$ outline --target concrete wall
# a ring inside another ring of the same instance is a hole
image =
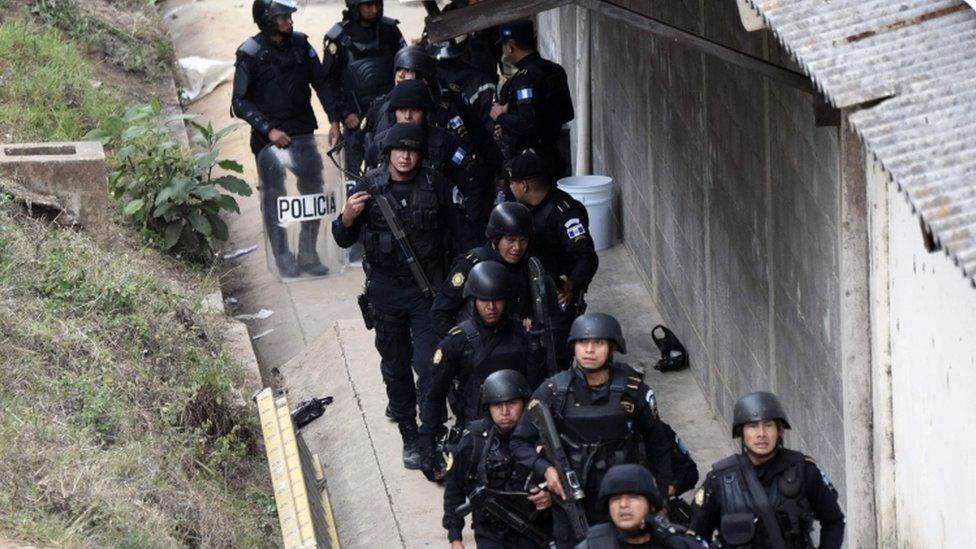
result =
[[[842,166],[840,130],[814,126],[811,96],[758,77],[750,72],[656,38],[636,29],[591,12],[594,172],[614,176],[619,194],[619,223],[624,243],[633,252],[651,295],[671,326],[688,346],[696,375],[718,416],[729,419],[736,397],[751,390],[772,389],[781,395],[794,427],[787,444],[813,454],[845,495],[844,392],[841,363],[841,292],[838,274],[841,254]],[[669,2],[630,2],[630,8],[748,53],[784,64],[788,58],[765,32],[744,32],[734,2],[676,0]],[[576,44],[567,40],[575,8],[562,8],[540,16],[542,43],[571,69]]]
[[[893,467],[897,546],[917,548],[970,548],[976,536],[976,522],[972,518],[976,503],[976,470],[971,465],[976,448],[976,292],[961,275],[959,269],[940,252],[930,254],[925,251],[918,220],[905,199],[891,186],[887,188],[890,322],[882,326],[890,332],[891,429],[893,435]]]

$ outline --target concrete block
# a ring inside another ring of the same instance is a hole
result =
[[[108,211],[107,172],[104,152],[99,142],[55,142],[0,145],[0,184],[19,199],[31,204],[35,204],[64,211],[64,221],[91,229],[99,240],[107,239]]]

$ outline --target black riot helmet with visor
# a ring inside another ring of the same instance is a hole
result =
[[[298,10],[295,0],[255,0],[252,5],[252,15],[254,22],[263,33],[269,33],[277,30],[277,18],[280,16],[291,15]]]

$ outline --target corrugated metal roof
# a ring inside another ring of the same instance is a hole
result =
[[[976,54],[976,13],[962,0],[749,0],[781,43],[832,105],[839,108],[863,106],[849,117],[852,125],[901,191],[905,193],[934,238],[976,287]],[[873,106],[864,106],[878,100],[884,100]]]

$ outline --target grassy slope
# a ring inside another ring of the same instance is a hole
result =
[[[219,319],[204,312],[199,305],[203,288],[214,287],[207,274],[187,271],[174,261],[137,245],[98,249],[82,234],[49,226],[24,216],[0,194],[0,533],[5,537],[63,546],[167,547],[172,546],[241,547],[271,546],[278,543],[277,522],[266,463],[253,449],[253,438],[259,435],[254,408],[238,397],[243,374],[223,349]],[[78,139],[108,114],[122,108],[120,90],[93,83],[94,68],[83,52],[97,37],[78,42],[44,15],[0,12],[0,142]],[[35,8],[81,5],[61,0],[32,3]],[[119,5],[150,6],[145,1],[119,1]],[[181,283],[175,285],[164,272],[178,275]]]
[[[269,545],[275,538],[275,518],[264,461],[251,450],[258,430],[252,409],[238,397],[243,376],[239,366],[223,351],[218,317],[209,316],[200,308],[201,295],[183,295],[157,274],[160,259],[147,249],[139,253],[100,250],[82,235],[16,215],[9,203],[0,210],[0,348],[4,349],[0,374],[0,529],[26,539],[68,545],[157,546],[191,545],[239,547]]]

